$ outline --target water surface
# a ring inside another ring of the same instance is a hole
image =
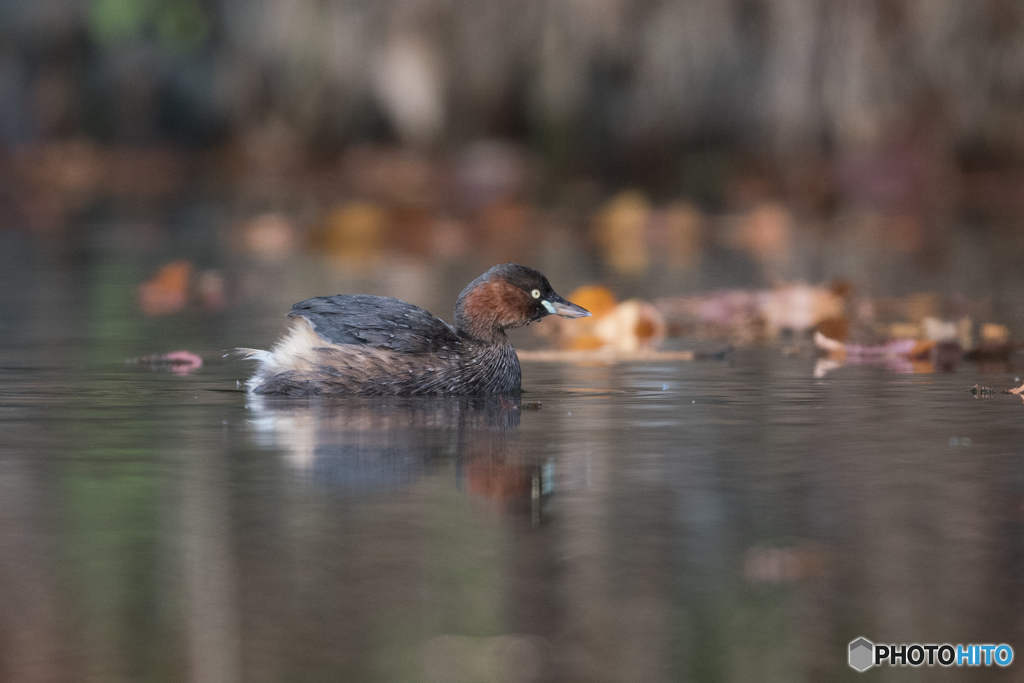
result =
[[[0,361],[0,681],[437,681],[779,681],[857,679],[846,663],[846,644],[860,635],[876,642],[1007,643],[1023,653],[1024,404],[1016,397],[971,398],[972,384],[1012,387],[1014,368],[962,365],[951,374],[899,374],[873,366],[839,368],[816,380],[813,357],[785,357],[778,349],[738,350],[723,361],[599,365],[527,364],[522,398],[256,400],[236,390],[246,366],[219,358],[222,347],[264,343],[280,331],[280,314],[296,296],[287,285],[258,304],[147,320],[135,310],[133,286],[147,271],[127,258],[92,259],[88,268],[46,269],[46,254],[33,254],[33,268],[11,259],[26,278],[0,296],[5,314]],[[923,669],[886,672],[891,680],[1017,680],[1019,664],[1006,669]],[[207,363],[186,377],[124,360],[177,347],[192,349]]]

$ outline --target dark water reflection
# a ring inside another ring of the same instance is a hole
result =
[[[1015,396],[975,401],[965,390],[977,379],[969,369],[952,375],[906,376],[863,367],[815,381],[812,359],[786,360],[767,352],[736,356],[731,363],[644,365],[611,368],[527,366],[524,399],[254,401],[228,388],[239,367],[215,367],[190,378],[152,373],[130,367],[6,368],[0,416],[4,436],[0,462],[0,679],[59,681],[479,681],[831,680],[854,674],[845,665],[845,644],[860,634],[881,642],[1021,642],[1024,488],[1020,443],[1024,407]],[[1015,666],[1005,670],[898,671],[900,678],[1015,678]]]
[[[522,403],[518,397],[365,398],[307,399],[247,395],[246,404],[251,416],[248,422],[255,444],[283,451],[290,466],[311,484],[350,492],[399,490],[423,479],[432,465],[450,461],[460,476],[465,475],[469,487],[498,498],[535,497],[529,456],[519,444],[518,433]],[[507,483],[501,473],[507,473]]]

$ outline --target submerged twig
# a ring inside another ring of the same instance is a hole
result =
[[[549,350],[517,351],[520,360],[526,362],[600,363],[671,361],[720,360],[728,354],[729,348],[713,352],[700,352],[691,350],[675,351],[662,351],[650,349],[641,349],[630,351],[625,351],[609,347],[590,350]]]
[[[1024,400],[1024,384],[1018,387],[1011,389],[996,389],[989,387],[976,384],[969,390],[975,398],[989,397],[997,395],[1016,395],[1021,396]]]

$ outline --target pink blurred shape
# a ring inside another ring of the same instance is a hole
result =
[[[131,361],[155,370],[167,370],[178,375],[187,375],[201,368],[203,364],[202,357],[188,351],[182,350],[161,354],[153,354],[136,358]]]

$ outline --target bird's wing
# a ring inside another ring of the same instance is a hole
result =
[[[340,345],[362,345],[408,353],[434,352],[447,350],[454,351],[460,344],[460,338],[449,324],[424,310],[395,298],[366,295],[339,295],[313,298],[294,304],[288,316],[305,318],[319,336],[330,343]]]

